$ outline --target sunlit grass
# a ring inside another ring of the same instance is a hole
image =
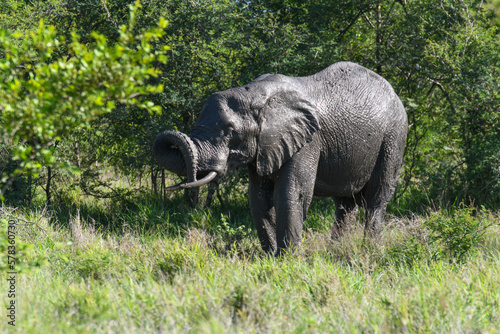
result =
[[[17,211],[11,214],[37,225],[21,222],[18,238],[35,245],[26,262],[37,260],[42,264],[20,275],[16,329],[23,333],[119,333],[234,332],[311,333],[336,332],[495,332],[500,326],[500,227],[496,224],[488,229],[484,239],[462,264],[444,256],[432,258],[440,246],[428,242],[422,226],[427,217],[392,217],[379,240],[366,240],[360,223],[353,226],[351,232],[338,242],[330,241],[328,225],[333,219],[333,211],[324,203],[315,204],[305,225],[302,247],[294,253],[277,258],[267,256],[261,250],[247,209],[243,203],[228,211],[216,205],[211,210],[189,209],[179,198],[173,198],[169,205],[147,200],[128,207],[113,207],[100,203],[88,211],[83,204],[77,209]],[[410,249],[407,253],[416,252],[418,256],[401,258],[395,251]],[[0,332],[6,332],[7,323],[4,319],[0,324]],[[410,239],[423,245],[413,250]],[[101,206],[99,220],[91,216]],[[487,218],[496,223],[498,217],[492,214]]]

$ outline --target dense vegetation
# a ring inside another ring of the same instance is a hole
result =
[[[17,323],[22,332],[242,332],[346,332],[488,332],[500,328],[499,300],[500,264],[500,52],[500,0],[348,0],[334,1],[258,0],[254,1],[164,0],[58,0],[36,1],[11,0],[0,2],[0,175],[0,228],[1,271],[7,269],[8,220],[18,224],[16,271],[25,273],[17,284],[22,288]],[[219,187],[205,187],[195,208],[180,193],[169,194],[163,189],[178,178],[159,168],[152,156],[151,145],[158,132],[174,128],[189,133],[206,98],[213,92],[246,83],[264,73],[307,76],[343,59],[353,61],[374,70],[390,81],[406,108],[411,125],[400,184],[388,210],[388,225],[380,240],[364,240],[358,226],[339,243],[328,239],[334,211],[332,200],[316,199],[311,207],[300,252],[279,259],[267,258],[261,253],[247,206],[245,168],[231,173]],[[9,326],[2,319],[0,333]]]
[[[499,130],[500,76],[498,1],[465,1],[461,0],[375,1],[356,0],[342,1],[145,1],[130,20],[128,7],[133,0],[107,1],[52,0],[43,2],[10,1],[3,4],[0,14],[1,27],[7,31],[2,39],[2,82],[1,97],[3,194],[29,202],[37,187],[43,186],[47,192],[64,197],[60,184],[80,187],[85,193],[103,196],[125,196],[128,192],[99,177],[109,169],[121,173],[134,185],[148,186],[159,192],[162,172],[152,158],[150,146],[155,135],[164,129],[175,128],[189,133],[203,103],[212,92],[248,82],[264,73],[280,73],[299,76],[312,74],[337,61],[346,60],[357,62],[376,71],[390,81],[406,106],[411,125],[407,146],[404,177],[397,196],[400,200],[397,207],[407,210],[432,203],[442,205],[465,202],[496,208],[500,205],[500,134]],[[147,46],[139,44],[141,30],[157,27],[160,16],[170,22],[158,38]],[[98,51],[105,44],[111,51],[113,44],[138,50],[140,54],[117,55],[110,51],[101,57]],[[156,103],[156,112],[150,113],[128,99],[130,95]],[[86,57],[92,58],[88,72],[78,71],[78,77],[71,76],[68,66],[81,69],[77,63]],[[158,93],[144,97],[143,80],[155,86]],[[69,176],[61,166],[79,167],[80,177]],[[83,91],[89,92],[85,98],[67,100],[67,95]],[[126,41],[120,26],[130,21],[130,35]],[[169,60],[158,62],[152,53],[165,53]],[[8,179],[19,166],[23,174],[14,181]],[[56,121],[61,114],[67,122],[66,128]],[[133,66],[154,68],[154,74]],[[26,124],[38,124],[39,128],[26,129]],[[50,184],[48,178],[63,181]],[[43,20],[45,28],[39,28],[39,20]],[[34,102],[33,96],[44,96]],[[113,61],[123,66],[114,68]]]

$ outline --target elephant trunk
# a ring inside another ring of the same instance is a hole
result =
[[[196,180],[198,164],[198,151],[194,143],[186,134],[176,131],[165,131],[157,136],[153,145],[153,152],[157,161],[162,167],[179,175],[187,176],[187,180],[166,189],[175,190],[182,188],[191,188],[198,187],[211,181],[218,174],[215,172],[211,172],[201,180]]]

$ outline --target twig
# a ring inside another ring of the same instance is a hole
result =
[[[450,96],[442,84],[436,80],[435,80],[431,78],[426,78],[432,83],[439,88],[443,93],[445,97],[449,103],[451,108],[454,114],[455,113],[456,115],[456,110]]]
[[[363,13],[363,16],[369,25],[374,29],[375,29],[375,27],[369,18],[366,13]]]
[[[33,225],[37,227],[40,231],[41,230],[47,237],[48,235],[45,229],[40,226],[36,223],[25,219],[17,216],[11,215],[11,217],[17,220],[23,221],[25,224],[26,225]]]
[[[114,25],[116,29],[119,29],[117,23],[113,20],[109,11],[105,2],[105,0],[101,0],[101,2],[107,13],[107,15],[110,20]]]
[[[40,230],[47,236],[48,236],[48,234],[45,229],[40,226],[35,222],[30,221],[24,218],[17,216],[12,213],[13,212],[17,209],[15,208],[11,210],[13,211],[9,212],[5,212],[7,211],[3,208],[1,208],[1,212],[2,210],[7,216],[12,218],[18,221],[21,221],[25,223],[24,225],[33,225],[37,227]],[[47,208],[47,206],[45,206],[40,216],[41,217],[45,216]]]

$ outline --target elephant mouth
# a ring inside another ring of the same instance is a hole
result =
[[[176,131],[165,131],[157,136],[153,145],[153,152],[156,159],[159,164],[166,169],[171,171],[179,175],[187,175],[186,179],[179,183],[165,189],[171,191],[181,189],[187,189],[200,187],[212,181],[218,175],[217,171],[199,172],[202,178],[197,181],[198,165],[198,149],[189,136],[183,133]]]

